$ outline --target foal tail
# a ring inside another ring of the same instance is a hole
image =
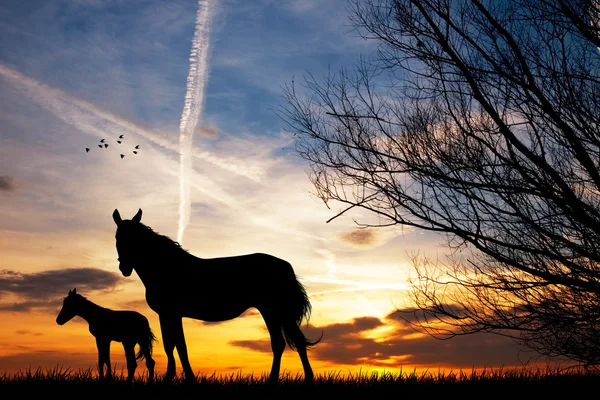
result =
[[[309,348],[320,342],[323,336],[323,332],[317,340],[312,342],[306,339],[300,330],[298,329],[305,318],[308,325],[312,309],[309,298],[303,285],[292,271],[293,277],[292,287],[288,289],[287,296],[288,304],[288,311],[295,324],[295,329],[283,324],[283,332],[285,340],[288,345],[292,350],[296,350],[297,342],[302,340],[304,347]]]
[[[146,355],[151,356],[153,351],[153,344],[156,340],[156,337],[148,325],[147,331],[147,335],[143,338],[144,340],[139,343],[139,349],[136,355],[136,360],[140,361],[140,360],[144,359]]]

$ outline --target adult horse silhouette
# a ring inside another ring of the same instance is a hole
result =
[[[303,286],[297,279],[292,267],[288,262],[270,255],[260,253],[239,256],[205,259],[199,258],[182,249],[180,244],[165,236],[157,233],[141,222],[142,212],[141,208],[131,220],[123,220],[116,208],[112,216],[117,226],[115,238],[120,270],[125,277],[130,276],[134,268],[145,286],[147,303],[159,316],[163,343],[168,360],[165,378],[171,380],[176,375],[174,349],[176,348],[187,380],[194,380],[194,374],[189,362],[182,322],[183,317],[206,321],[224,321],[236,318],[251,307],[258,309],[264,320],[270,335],[273,359],[268,383],[278,383],[281,360],[286,344],[298,352],[304,369],[305,382],[312,382],[314,375],[307,356],[307,349],[320,341],[322,337],[313,342],[308,341],[300,329],[301,320],[310,318],[311,305]]]
[[[63,325],[77,315],[88,321],[90,333],[95,337],[98,351],[98,366],[100,379],[104,379],[104,363],[107,368],[106,378],[111,379],[110,346],[111,341],[122,342],[125,352],[128,371],[127,383],[132,382],[137,365],[137,361],[145,358],[148,371],[148,381],[152,383],[154,376],[154,370],[155,362],[152,358],[153,343],[156,339],[145,316],[135,311],[117,311],[102,307],[79,295],[74,288],[63,301],[63,306],[56,319],[57,324]],[[139,352],[135,354],[135,345],[139,344]]]

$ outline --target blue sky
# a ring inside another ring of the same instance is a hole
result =
[[[129,220],[140,207],[144,210],[143,222],[174,239],[177,230],[179,195],[179,125],[185,96],[191,46],[198,3],[194,1],[107,0],[31,1],[4,0],[0,5],[0,255],[0,312],[15,322],[0,328],[0,371],[33,362],[95,362],[94,348],[82,323],[71,330],[55,326],[53,320],[63,298],[76,285],[90,290],[86,294],[108,307],[133,307],[147,314],[158,331],[157,319],[143,302],[143,287],[135,275],[127,279],[113,276],[117,269],[112,212],[116,208]],[[183,247],[204,258],[259,252],[270,253],[290,261],[311,295],[314,327],[328,327],[340,334],[336,347],[325,347],[315,368],[376,366],[394,368],[405,366],[482,366],[517,363],[516,349],[505,340],[457,341],[450,345],[422,339],[423,355],[411,354],[406,341],[419,339],[387,318],[406,298],[406,277],[410,270],[408,252],[436,255],[446,252],[437,236],[401,227],[358,231],[352,219],[370,217],[359,210],[325,224],[336,213],[311,196],[306,164],[293,151],[293,138],[284,131],[284,124],[273,111],[281,102],[281,87],[309,71],[318,78],[343,66],[351,67],[361,55],[369,57],[376,48],[350,31],[345,1],[253,1],[218,1],[211,23],[207,81],[203,108],[193,141],[192,212]],[[220,364],[209,364],[222,353],[232,357],[222,362],[237,368],[227,360],[244,358],[246,365],[259,370],[271,366],[268,353],[242,340],[265,338],[264,323],[258,316],[211,327],[190,323],[185,333],[204,345],[191,351],[193,368],[221,368]],[[79,268],[84,268],[106,277],[101,285],[92,285]],[[14,324],[21,326],[25,343],[13,344]],[[14,278],[28,283],[27,290],[14,290]],[[298,359],[288,355],[287,364],[289,369],[300,367]],[[488,355],[473,351],[475,344],[488,346]],[[364,328],[367,335],[354,344],[350,340]],[[111,147],[100,150],[97,146],[104,137]],[[141,145],[138,156],[131,153],[135,144]],[[115,144],[119,134],[125,135],[122,145]],[[247,328],[247,337],[237,334]]]
[[[1,26],[0,57],[5,65],[15,68],[25,75],[59,88],[113,112],[123,113],[158,128],[177,126],[184,96],[191,39],[194,31],[196,2],[140,1],[103,1],[29,2],[9,1],[3,3]],[[325,2],[325,6],[312,2],[276,1],[224,1],[219,3],[211,27],[210,75],[206,97],[205,120],[214,121],[224,130],[235,132],[241,125],[252,130],[253,134],[267,135],[279,132],[281,124],[270,108],[277,104],[281,85],[309,70],[319,76],[329,68],[354,62],[361,52],[370,50],[369,46],[355,35],[345,33],[348,29],[344,1]]]

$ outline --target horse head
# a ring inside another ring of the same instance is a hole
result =
[[[70,290],[68,296],[64,298],[63,306],[56,319],[57,325],[63,325],[74,317],[76,316],[77,310],[76,302],[77,300],[77,296],[76,289],[72,289],[74,290]]]
[[[122,220],[119,212],[116,208],[113,213],[113,219],[117,225],[117,229],[115,237],[116,239],[116,246],[118,254],[119,269],[125,277],[130,276],[134,268],[134,262],[132,258],[132,245],[136,243],[131,237],[133,228],[134,230],[136,225],[140,223],[142,215],[141,207],[131,220]]]

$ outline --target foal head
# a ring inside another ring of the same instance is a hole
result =
[[[79,305],[82,298],[82,296],[77,294],[75,289],[70,290],[68,296],[64,298],[63,306],[56,319],[57,324],[62,325],[69,321],[76,316],[79,309]]]
[[[116,208],[113,214],[113,219],[117,225],[117,229],[115,237],[116,241],[116,246],[118,254],[119,268],[123,275],[127,277],[130,276],[134,268],[134,253],[139,245],[138,241],[135,236],[135,230],[139,227],[142,215],[142,211],[141,208],[131,220],[122,220],[119,212]]]

